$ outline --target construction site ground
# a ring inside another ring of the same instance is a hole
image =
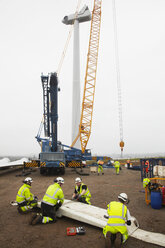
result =
[[[29,225],[29,221],[31,214],[21,215],[17,212],[17,207],[9,205],[11,201],[15,200],[17,191],[22,184],[23,176],[15,176],[21,174],[21,170],[9,170],[0,171],[0,248],[18,248],[27,247],[34,248],[38,247],[43,248],[75,248],[77,247],[82,248],[89,247],[100,248],[105,247],[105,241],[102,233],[102,229],[64,217],[60,218],[56,223],[50,224],[45,224],[33,226]],[[134,216],[138,221],[141,229],[153,232],[161,233],[165,235],[165,227],[164,223],[165,217],[165,207],[163,207],[159,210],[153,209],[145,204],[145,195],[143,191],[141,179],[140,175],[140,171],[130,170],[123,167],[118,176],[113,168],[104,169],[104,175],[97,175],[97,173],[90,173],[90,168],[85,168],[84,172],[90,174],[82,176],[83,182],[87,184],[92,195],[91,201],[92,205],[106,209],[109,202],[113,200],[117,200],[117,195],[122,192],[127,193],[130,199],[128,207],[132,216]],[[35,169],[30,175],[34,180],[31,191],[41,200],[48,186],[53,183],[55,176],[40,176],[39,169]],[[64,177],[65,183],[63,186],[63,191],[66,199],[71,199],[74,188],[74,180],[78,175],[74,169],[67,168]],[[135,248],[155,248],[160,246],[148,243],[129,237],[128,241],[122,247]],[[80,226],[85,227],[86,231],[85,235],[67,236],[66,231],[67,227],[78,227]]]

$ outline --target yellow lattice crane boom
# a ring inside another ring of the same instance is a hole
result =
[[[95,92],[96,76],[97,68],[98,56],[99,44],[100,36],[101,14],[101,8],[102,0],[94,0],[94,5],[92,13],[91,25],[89,43],[88,49],[87,60],[85,79],[83,97],[81,115],[79,128],[79,132],[76,138],[72,144],[73,147],[74,145],[80,136],[81,145],[81,149],[84,154],[91,132],[92,118],[93,112],[94,100]]]

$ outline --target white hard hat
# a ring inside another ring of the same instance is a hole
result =
[[[79,183],[82,182],[82,179],[78,177],[75,179],[75,183]]]
[[[54,181],[60,184],[64,184],[64,179],[61,177],[57,177]]]
[[[121,193],[118,195],[118,199],[120,199],[125,202],[128,201],[128,197],[126,193]]]
[[[31,184],[33,181],[31,177],[26,177],[28,178],[25,178],[23,182],[26,183],[30,184],[29,183]]]

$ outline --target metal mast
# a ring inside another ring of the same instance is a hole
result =
[[[87,59],[86,71],[84,89],[82,105],[82,108],[80,121],[79,132],[75,140],[72,144],[73,147],[77,140],[80,136],[81,145],[81,149],[84,154],[91,132],[92,119],[93,111],[94,100],[95,90],[96,77],[97,67],[98,56],[99,44],[100,35],[101,13],[101,8],[102,0],[94,0],[94,5],[92,15],[91,26],[89,43]]]

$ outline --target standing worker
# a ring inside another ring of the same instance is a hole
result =
[[[116,170],[116,175],[119,175],[120,166],[120,162],[119,161],[115,161],[114,164],[114,166]]]
[[[82,184],[82,179],[78,177],[78,178],[75,179],[75,184],[76,184],[74,192],[72,196],[72,199],[75,199],[83,203],[85,203],[91,205],[90,201],[91,195],[89,190],[87,186],[87,184],[86,186],[83,182]]]
[[[16,201],[18,205],[18,212],[22,214],[22,213],[26,213],[31,211],[33,208],[37,207],[37,197],[33,195],[30,191],[31,186],[33,181],[31,177],[28,177],[24,179],[23,182],[24,183],[18,191],[16,198]]]
[[[146,160],[145,164],[144,168],[145,166],[145,175],[146,173],[145,177],[149,177],[149,173],[150,165],[149,160]]]
[[[130,160],[128,158],[127,163],[127,167],[129,170],[130,166]]]
[[[120,236],[120,243],[125,243],[125,242],[128,238],[128,233],[127,228],[125,224],[130,225],[131,225],[131,218],[130,213],[128,209],[125,205],[126,204],[129,202],[128,197],[126,193],[120,193],[118,197],[118,201],[114,201],[110,202],[107,206],[108,207],[107,211],[108,215],[103,217],[108,218],[107,224],[103,229],[103,233],[105,238],[106,244],[106,245],[110,245],[111,242],[112,248],[114,244],[115,245],[116,236]],[[117,234],[119,233],[120,235]],[[108,247],[110,246],[105,246]]]
[[[64,183],[64,179],[61,177],[57,177],[54,181],[55,183],[49,186],[41,202],[41,209],[42,215],[38,214],[34,215],[31,220],[30,223],[32,225],[39,224],[43,224],[56,222],[56,212],[62,205],[64,201],[64,195],[61,187]]]
[[[100,173],[101,170],[102,175],[104,175],[103,170],[103,166],[104,162],[102,160],[98,160],[97,165],[98,163],[98,177]]]

